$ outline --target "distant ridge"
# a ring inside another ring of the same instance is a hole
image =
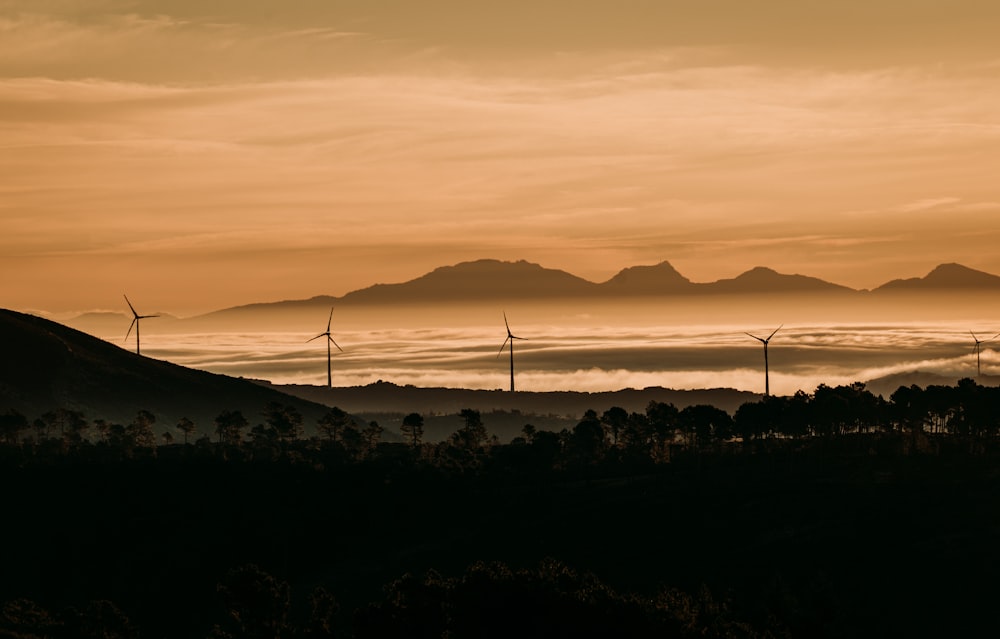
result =
[[[399,283],[377,284],[339,296],[319,295],[306,299],[261,302],[231,307],[177,321],[188,329],[201,323],[253,314],[317,312],[344,303],[360,306],[379,306],[474,302],[486,300],[499,304],[522,300],[612,300],[627,297],[650,299],[702,298],[738,295],[781,296],[826,296],[839,300],[854,296],[863,300],[868,295],[891,298],[887,293],[943,294],[951,291],[1000,290],[1000,277],[957,264],[941,264],[924,277],[893,280],[870,291],[861,291],[806,275],[780,273],[770,268],[759,266],[731,278],[708,282],[693,282],[676,270],[668,261],[625,268],[604,282],[595,283],[564,271],[521,260],[513,262],[493,259],[484,259],[440,267],[415,279]],[[67,322],[84,330],[94,319],[81,316]]]
[[[764,267],[756,267],[732,279],[726,279],[702,285],[705,292],[710,292],[718,294],[769,293],[796,293],[835,292],[852,293],[856,291],[847,287],[835,284],[816,278],[796,274],[790,275],[778,273],[772,269]]]
[[[594,293],[598,285],[560,270],[550,269],[528,261],[504,262],[497,260],[485,259],[438,268],[427,274],[407,282],[395,284],[379,284],[343,295],[342,301],[363,304],[378,303],[407,303],[433,301],[491,299],[519,299],[579,297]]]
[[[877,288],[874,292],[914,292],[980,289],[993,290],[1000,290],[1000,276],[993,275],[985,272],[972,269],[956,263],[940,264],[924,277],[893,280]]]
[[[749,293],[806,293],[857,292],[846,287],[801,275],[785,275],[769,269],[758,267],[732,279],[709,283],[694,283],[682,275],[666,260],[655,265],[628,267],[603,283],[594,283],[561,270],[546,268],[538,264],[522,260],[513,262],[490,259],[482,259],[438,268],[420,277],[400,283],[378,284],[347,293],[341,297],[317,296],[307,299],[257,303],[227,308],[190,319],[216,318],[248,311],[262,312],[314,309],[344,303],[359,305],[380,305],[479,301],[488,299],[498,303],[519,300],[591,299],[630,297],[649,298],[690,295]]]
[[[170,431],[176,435],[174,427],[181,417],[192,418],[201,434],[212,433],[214,417],[224,410],[241,410],[252,426],[260,421],[263,408],[272,401],[295,406],[303,416],[308,428],[328,409],[318,404],[263,387],[250,381],[187,368],[164,361],[137,355],[125,349],[63,325],[36,316],[0,309],[0,341],[5,344],[4,355],[0,360],[0,412],[14,408],[32,420],[44,412],[60,408],[82,411],[87,420],[100,419],[126,424],[141,410],[148,410],[157,417],[156,432]]]
[[[666,260],[656,265],[650,266],[637,266],[626,268],[607,281],[599,285],[601,291],[617,294],[636,295],[649,295],[679,293],[690,293],[698,286],[682,275]]]

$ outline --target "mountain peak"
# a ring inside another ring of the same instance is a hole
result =
[[[590,291],[595,284],[560,270],[546,268],[538,264],[522,260],[512,262],[493,259],[481,259],[437,268],[422,276],[407,282],[392,284],[379,284],[347,294],[343,300],[364,303],[420,302],[446,300],[463,301],[480,299],[531,298],[557,298],[583,294]]]
[[[655,265],[647,265],[630,267],[622,270],[609,280],[600,285],[604,289],[617,293],[624,293],[648,295],[683,291],[691,288],[692,282],[682,275],[667,261],[663,261]]]
[[[731,279],[719,281],[704,285],[706,289],[716,293],[784,293],[791,292],[800,293],[840,291],[845,292],[851,289],[816,278],[795,274],[783,274],[767,267],[757,266]]]
[[[739,275],[736,279],[747,279],[767,277],[783,277],[782,274],[768,267],[761,266],[757,266]],[[794,278],[799,276],[790,276]]]
[[[945,284],[950,284],[967,285],[971,282],[994,282],[1000,279],[993,275],[967,267],[957,263],[945,263],[937,266],[925,277],[925,281],[938,282]]]
[[[901,279],[893,280],[874,290],[885,291],[901,291],[974,289],[981,288],[996,289],[1000,288],[1000,277],[956,263],[944,263],[937,266],[924,277]]]

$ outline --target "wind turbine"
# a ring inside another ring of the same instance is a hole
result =
[[[527,339],[516,336],[512,334],[504,311],[504,319],[507,332],[507,336],[498,353],[497,358],[502,354],[502,352],[509,342],[510,346],[510,391],[515,392],[514,377],[513,342],[518,339],[522,340]]]
[[[331,336],[330,330],[332,319],[333,307],[331,307],[330,315],[328,319],[328,324],[325,332],[321,333],[307,341],[307,343],[324,336],[328,337],[327,338],[328,364],[328,387],[332,389],[331,358],[331,353],[330,344],[332,343],[338,350],[343,351]]]
[[[763,344],[764,348],[765,372],[765,396],[769,396],[769,382],[768,359],[768,344],[771,339],[783,326],[782,324],[770,334],[766,339],[758,337],[749,333],[744,333],[759,341]]]
[[[983,340],[979,340],[977,336],[970,330],[970,333],[975,341],[974,349],[977,359],[977,377],[981,375],[981,363],[980,359],[981,349],[981,345],[1000,337],[1000,332],[989,339]]]
[[[147,318],[152,318],[160,316],[156,314],[150,315],[139,315],[131,304],[126,295],[123,294],[124,297],[134,317],[134,318],[123,341],[123,342],[127,341],[133,327],[135,327],[136,333],[136,351],[137,355],[140,354],[140,335],[139,320]]]

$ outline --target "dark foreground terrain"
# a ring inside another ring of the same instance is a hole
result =
[[[59,451],[2,447],[3,524],[0,637],[330,637],[472,637],[495,636],[734,636],[818,637],[997,636],[1000,620],[994,613],[1000,589],[1000,449],[977,443],[974,454],[960,441],[924,453],[910,446],[908,434],[891,433],[742,450],[676,454],[667,464],[605,462],[553,468],[536,444],[513,444],[465,455],[383,443],[362,461],[344,459],[342,446],[290,441],[264,455],[205,442],[120,454],[101,443]]]

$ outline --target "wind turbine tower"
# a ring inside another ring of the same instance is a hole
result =
[[[749,333],[744,333],[761,342],[764,348],[765,372],[765,397],[769,396],[769,381],[768,358],[768,344],[771,339],[783,326],[782,324],[770,334],[766,339],[758,337]]]
[[[979,340],[977,336],[971,331],[970,332],[975,342],[974,349],[977,360],[977,377],[981,376],[981,345],[1000,337],[1000,332],[989,339],[983,340]]]
[[[330,346],[331,342],[339,351],[343,352],[343,351],[331,336],[331,327],[333,308],[332,306],[328,320],[328,324],[325,332],[321,333],[307,341],[307,343],[324,336],[327,338],[326,343],[327,347],[328,363],[327,378],[328,376],[328,387],[332,388],[331,352]]]
[[[504,311],[504,319],[507,332],[507,336],[498,353],[497,358],[501,355],[503,350],[509,343],[510,355],[510,390],[512,393],[515,391],[514,374],[513,345],[514,340],[522,340],[527,339],[513,335],[510,328]]]
[[[155,314],[151,315],[139,315],[131,304],[126,295],[123,295],[134,317],[123,342],[127,341],[133,327],[135,328],[136,334],[136,352],[138,356],[140,353],[140,320],[142,319],[158,317],[159,315]]]

